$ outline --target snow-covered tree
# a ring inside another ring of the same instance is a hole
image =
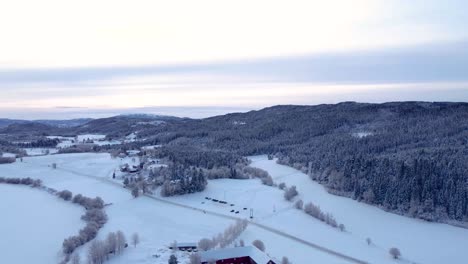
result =
[[[178,261],[176,256],[175,255],[171,255],[168,261],[168,264],[178,264]]]
[[[297,209],[302,210],[303,208],[303,201],[302,200],[298,200],[297,202],[296,200],[295,207]]]
[[[200,264],[201,262],[201,256],[199,254],[195,253],[193,254],[191,254],[189,258],[190,264]]]
[[[120,254],[121,254],[126,246],[127,243],[126,238],[123,232],[119,230],[116,234],[116,245],[117,253]]]
[[[81,260],[79,254],[73,254],[73,255],[70,260],[70,263],[73,264],[80,264]]]
[[[395,247],[391,247],[393,248],[390,248],[389,253],[394,259],[398,259],[401,255],[401,253],[399,249]]]
[[[138,187],[136,185],[132,188],[131,193],[134,198],[140,197],[139,196],[140,192]]]
[[[88,250],[88,263],[91,264],[100,264],[104,263],[107,254],[106,250],[106,246],[104,242],[99,240],[94,240],[91,244]]]
[[[117,252],[117,237],[116,233],[112,232],[111,232],[107,235],[106,242],[106,243],[108,247],[108,252],[111,253],[116,254]]]
[[[265,252],[265,248],[266,250],[264,243],[260,240],[255,240],[252,242],[253,243],[251,244],[260,250],[264,252]]]
[[[298,193],[296,187],[297,186],[292,186],[290,187],[285,189],[284,197],[287,201],[291,201],[294,197],[298,195]]]
[[[134,233],[131,238],[132,242],[132,243],[134,246],[134,247],[138,246],[136,245],[139,244],[140,240],[138,233]]]
[[[206,251],[213,248],[213,244],[212,240],[205,238],[201,239],[198,243],[198,248],[203,251]]]
[[[244,239],[243,241],[242,238],[239,242],[240,247],[244,247],[245,245]]]
[[[339,226],[339,228],[342,232],[346,230],[344,229],[346,229],[344,224],[340,223],[342,224],[339,224],[338,228]]]

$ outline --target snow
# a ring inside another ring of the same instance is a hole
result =
[[[104,140],[106,136],[107,135],[95,134],[82,134],[84,135],[79,135],[76,137],[78,142],[82,142],[87,140],[89,139],[94,141],[95,140]]]
[[[39,156],[43,155],[54,154],[58,152],[59,151],[55,148],[24,148],[25,152],[26,150],[27,155],[32,156]]]
[[[61,141],[61,142],[57,144],[57,148],[65,148],[70,147],[75,145],[75,143],[71,140],[65,140]]]
[[[99,233],[97,238],[104,239],[108,232],[121,230],[126,234],[128,242],[135,231],[140,234],[141,243],[135,248],[129,247],[123,255],[112,257],[108,263],[112,264],[137,263],[165,264],[172,253],[167,247],[175,240],[180,241],[198,241],[204,237],[210,237],[219,232],[223,231],[228,225],[232,224],[232,220],[216,217],[192,210],[171,205],[146,197],[133,198],[127,189],[117,185],[110,184],[103,179],[111,179],[114,170],[125,160],[113,159],[107,154],[79,153],[81,154],[64,154],[24,158],[24,163],[18,163],[13,166],[1,165],[0,176],[5,178],[7,176],[41,178],[46,186],[61,190],[65,189],[91,197],[100,196],[107,203],[113,204],[105,208],[110,220]],[[46,248],[56,254],[59,249],[64,238],[71,235],[65,234],[54,238],[58,246]],[[29,254],[29,249],[16,245],[10,250],[16,254],[20,252]],[[86,259],[86,246],[78,251],[81,255],[82,259]],[[0,247],[0,263],[27,263],[29,262],[13,262],[3,261],[2,252]],[[187,253],[180,252],[176,254],[183,260],[189,258]],[[46,264],[57,262],[39,260],[28,263]],[[43,202],[41,206],[35,206],[37,210],[47,207],[42,205],[49,203]],[[57,163],[57,170],[48,166],[53,163]],[[44,226],[49,223],[45,220],[39,219]],[[14,226],[10,229],[22,230],[18,226]],[[55,227],[59,225],[49,225],[49,228]],[[98,175],[101,179],[93,178]],[[154,255],[161,255],[156,259]],[[75,228],[72,233],[77,233]]]
[[[0,218],[0,263],[34,263],[43,264],[57,263],[61,260],[58,253],[61,249],[63,239],[77,233],[85,224],[80,218],[84,211],[81,207],[62,200],[44,191],[24,186],[20,186],[4,184],[0,184],[0,210],[2,214]]]
[[[202,261],[206,261],[207,262],[211,260],[228,259],[244,257],[248,256],[252,259],[259,264],[266,264],[272,259],[255,247],[253,246],[246,246],[244,247],[240,247],[228,248],[212,250],[200,253]]]
[[[373,135],[373,133],[371,132],[359,132],[351,134],[355,137],[360,138],[362,138]]]
[[[162,147],[162,145],[147,145],[149,146],[144,146],[140,149],[145,150],[152,150]]]
[[[5,152],[0,156],[7,158],[16,158],[16,154],[12,153]]]
[[[124,142],[132,142],[136,141],[137,137],[136,133],[132,133],[128,135],[125,138]]]
[[[254,215],[253,221],[240,237],[249,246],[253,240],[260,239],[265,243],[267,253],[278,261],[285,255],[295,264],[320,263],[350,263],[345,260],[319,250],[299,240],[319,245],[370,263],[461,263],[467,258],[468,230],[442,224],[430,223],[385,212],[375,207],[357,202],[351,199],[328,194],[322,186],[312,181],[304,174],[292,168],[278,164],[264,156],[251,157],[253,166],[267,170],[277,183],[284,182],[289,186],[296,185],[300,194],[298,198],[318,204],[324,212],[331,212],[339,222],[346,226],[347,232],[342,232],[323,223],[294,208],[293,204],[284,200],[282,191],[277,188],[262,185],[259,179],[242,180],[226,179],[210,180],[205,191],[181,196],[161,198],[157,189],[153,197],[132,198],[128,190],[121,187],[119,165],[132,162],[130,158],[111,158],[109,154],[81,153],[28,157],[24,158],[24,162],[1,165],[0,177],[29,177],[42,179],[45,185],[60,190],[65,189],[91,197],[100,196],[111,205],[105,208],[110,220],[99,233],[99,238],[104,238],[109,231],[123,230],[129,240],[132,233],[140,233],[141,243],[135,248],[129,247],[123,255],[113,257],[106,263],[115,264],[127,263],[156,264],[165,264],[172,251],[167,248],[174,241],[197,241],[205,237],[210,238],[222,231],[237,218],[249,218],[251,208]],[[394,245],[401,250],[404,259],[397,261],[390,258],[387,250]],[[189,253],[176,252],[180,262],[185,264]],[[206,197],[228,201],[224,204],[206,199]],[[79,250],[85,260],[87,245]],[[375,244],[368,246],[365,241],[369,236]],[[114,170],[117,175],[117,180],[111,180]],[[49,166],[53,163],[58,164],[55,170]],[[66,236],[58,238],[60,244]],[[26,250],[22,247],[11,251]],[[0,251],[0,263],[4,261]],[[54,263],[38,261],[33,263]],[[58,251],[56,246],[50,250]],[[290,235],[299,239],[290,239]]]
[[[117,145],[122,143],[121,141],[117,140],[113,140],[109,141],[107,140],[104,140],[100,141],[94,141],[94,144],[101,146],[108,145]]]
[[[67,140],[73,140],[76,138],[72,137],[58,136],[48,136],[45,138],[52,139]]]
[[[432,223],[406,217],[386,212],[378,208],[350,199],[329,194],[321,185],[311,180],[304,173],[289,167],[277,164],[274,160],[268,160],[267,156],[251,157],[253,166],[267,170],[276,182],[285,182],[288,186],[295,185],[299,191],[300,197],[305,203],[310,201],[320,206],[323,211],[332,213],[339,223],[343,223],[347,230],[346,237],[330,228],[325,228],[303,218],[295,217],[294,225],[288,225],[288,231],[292,234],[306,238],[311,241],[317,242],[332,249],[365,259],[372,263],[380,263],[389,262],[387,250],[391,247],[398,247],[402,253],[403,258],[416,263],[461,263],[468,258],[468,252],[465,247],[468,243],[468,230],[444,224]],[[287,229],[281,226],[299,212],[295,211],[285,211],[282,216],[265,220],[265,223],[280,228]],[[371,238],[374,243],[373,247],[368,247],[364,242],[367,237]]]

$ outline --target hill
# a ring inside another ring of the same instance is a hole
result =
[[[280,163],[292,166],[310,174],[311,178],[326,186],[330,192],[379,206],[387,210],[432,221],[468,221],[468,103],[458,103],[405,102],[376,104],[346,102],[334,105],[302,106],[289,105],[272,107],[257,111],[231,114],[198,120],[185,120],[147,129],[139,134],[151,138],[151,142],[166,145],[161,151],[175,160],[193,165],[210,164],[206,160],[214,157],[199,154],[209,151],[228,153],[225,159],[219,160],[220,155],[216,153],[217,162],[228,166],[233,157],[260,154],[272,154],[278,157]]]

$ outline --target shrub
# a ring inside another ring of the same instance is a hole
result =
[[[394,259],[398,259],[401,255],[401,253],[399,249],[394,247],[392,247],[391,249],[390,247],[389,253]]]
[[[260,240],[256,240],[252,242],[252,245],[259,249],[260,250],[264,252],[265,252],[265,247],[264,243]]]
[[[298,195],[298,193],[296,189],[296,186],[292,186],[288,188],[287,187],[284,194],[284,198],[288,201],[291,201],[294,197]]]

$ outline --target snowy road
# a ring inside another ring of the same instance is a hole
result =
[[[367,264],[368,262],[358,259],[327,248],[292,235],[271,227],[251,221],[249,221],[249,224],[257,227],[264,230],[294,241],[306,246],[333,256],[341,259],[351,263],[363,264]],[[153,195],[147,194],[143,195],[155,201],[195,211],[202,212],[206,214],[221,218],[232,220],[243,220],[240,218],[223,214],[190,206],[175,202],[162,199]],[[87,177],[121,189],[123,188],[123,185],[117,182],[105,178],[79,172],[61,167],[59,167],[56,169],[75,175],[83,177]]]

